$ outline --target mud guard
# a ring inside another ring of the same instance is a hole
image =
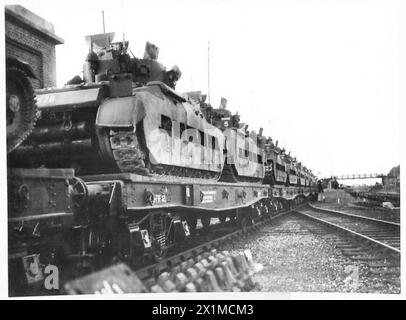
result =
[[[6,60],[6,66],[8,67],[13,66],[17,67],[22,70],[26,73],[28,77],[35,79],[38,79],[35,74],[33,70],[30,65],[26,62],[20,59],[12,57],[8,57]]]
[[[128,97],[124,97],[109,99],[103,102],[100,106],[97,113],[96,120],[96,125],[102,127],[134,127],[144,119],[146,115],[145,107],[142,99],[138,99],[137,96],[132,96]]]

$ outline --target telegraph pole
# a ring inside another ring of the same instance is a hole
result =
[[[208,41],[208,102],[210,105],[210,41]]]

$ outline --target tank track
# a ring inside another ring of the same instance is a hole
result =
[[[262,183],[263,181],[264,180],[260,178],[252,177],[238,176],[237,179],[238,182],[255,183]]]
[[[221,176],[219,180],[220,182],[224,182],[237,183],[238,181],[236,177],[235,170],[235,168],[231,165],[227,163],[227,161],[226,160]]]
[[[227,160],[225,164],[219,180],[219,182],[223,182],[236,183],[240,182],[245,183],[262,183],[264,179],[253,177],[238,176],[238,175],[234,166],[230,164],[227,163]]]
[[[14,130],[7,124],[7,153],[9,153],[18,147],[29,135],[32,131],[39,117],[39,113],[37,109],[35,93],[28,76],[24,71],[17,67],[7,67],[6,73],[7,95],[7,100],[10,93],[17,94],[12,89],[9,93],[9,86],[11,87],[19,93],[23,99],[22,106],[20,107],[18,121],[19,123]],[[9,133],[9,126],[11,131]]]
[[[143,152],[141,151],[136,134],[132,131],[110,130],[109,135],[109,139],[113,157],[116,164],[121,172],[125,172],[136,173],[144,175],[148,175],[149,171],[146,166],[144,161],[145,157]]]
[[[266,170],[263,182],[265,183],[263,184],[268,184],[272,186],[276,184],[276,180],[275,178],[272,170]]]

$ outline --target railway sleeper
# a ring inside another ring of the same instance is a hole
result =
[[[262,269],[253,261],[251,252],[249,250],[239,253],[231,253],[227,251],[218,252],[214,249],[201,255],[193,259],[190,259],[161,273],[157,276],[151,277],[142,281],[139,277],[126,266],[122,264],[115,265],[90,275],[66,283],[64,287],[65,292],[69,294],[75,294],[141,292],[161,293],[178,292],[209,292],[214,291],[218,292],[227,291],[237,292],[246,291],[252,291],[260,285],[252,280],[252,275]]]

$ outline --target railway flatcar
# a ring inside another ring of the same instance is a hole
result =
[[[239,124],[238,117],[223,108],[215,109],[190,94],[176,92],[176,82],[182,74],[177,66],[168,70],[157,61],[158,49],[148,42],[144,59],[131,58],[127,52],[129,42],[112,43],[113,34],[87,36],[89,53],[84,64],[83,79],[77,76],[61,88],[47,88],[36,91],[38,114],[28,133],[24,135],[8,154],[9,226],[9,253],[13,284],[19,283],[24,287],[27,281],[20,277],[27,271],[27,260],[37,264],[63,266],[65,278],[100,268],[117,260],[137,264],[146,257],[160,261],[170,249],[194,234],[199,220],[204,232],[209,232],[212,218],[230,222],[242,228],[264,217],[277,214],[307,200],[312,195],[311,182],[300,184],[296,162],[285,154],[285,150]]]

